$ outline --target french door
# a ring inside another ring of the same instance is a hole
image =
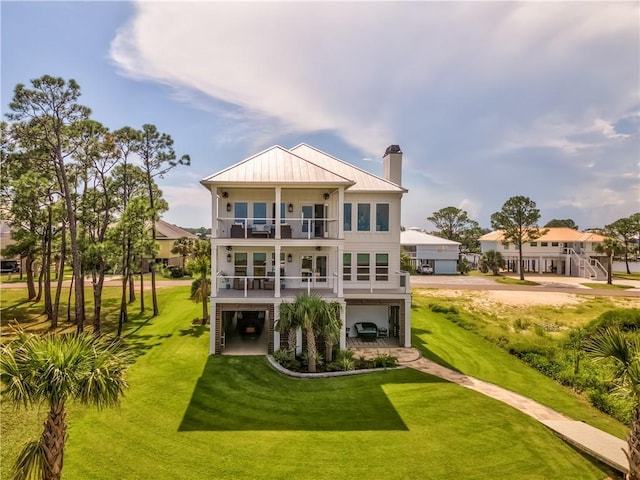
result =
[[[327,285],[327,255],[303,255],[301,258],[301,274],[303,283],[311,282],[312,286],[317,287],[323,287]]]

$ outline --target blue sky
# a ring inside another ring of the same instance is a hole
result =
[[[174,138],[176,153],[191,155],[192,167],[175,169],[160,184],[170,207],[164,219],[182,226],[210,226],[209,200],[198,180],[275,144],[290,148],[303,141],[378,175],[382,172],[381,157],[388,144],[400,144],[404,153],[403,185],[410,190],[404,199],[402,225],[432,228],[426,217],[449,204],[464,209],[483,226],[490,227],[489,217],[512,195],[527,195],[541,208],[541,224],[553,218],[573,218],[581,229],[601,226],[640,210],[640,4],[636,2],[551,2],[529,3],[489,2],[140,2],[0,2],[2,35],[1,109],[6,114],[14,86],[46,74],[77,80],[83,90],[81,101],[93,110],[93,118],[114,129],[151,123]]]

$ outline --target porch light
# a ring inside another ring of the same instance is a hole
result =
[[[317,246],[314,248],[318,251],[321,251],[322,249],[322,247],[321,246]]]
[[[226,207],[226,211],[229,212],[231,212],[231,203],[227,203]]]
[[[229,253],[226,258],[228,263],[231,263],[232,259],[232,255]]]
[[[287,257],[287,262],[290,263],[292,262],[292,254],[288,254]]]
[[[223,199],[224,198],[228,198],[229,195],[228,192],[224,191],[222,194]]]
[[[330,194],[328,193],[324,193],[323,195],[323,199],[326,200],[328,200],[330,196]]]
[[[290,204],[288,204],[288,212],[291,213],[293,212],[293,206],[290,202]]]

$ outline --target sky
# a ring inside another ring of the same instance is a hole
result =
[[[210,226],[210,199],[199,180],[276,144],[288,148],[304,142],[382,177],[382,156],[387,146],[399,143],[403,152],[403,186],[410,191],[403,197],[402,226],[434,229],[426,217],[446,206],[460,207],[482,226],[490,229],[490,218],[511,196],[525,195],[535,202],[541,213],[540,225],[552,219],[572,218],[581,229],[602,226],[640,211],[640,2],[626,2],[228,2],[200,1],[150,2],[10,2],[1,1],[1,112],[6,115],[15,86],[46,74],[78,81],[82,92],[80,102],[92,109],[92,118],[113,129],[150,123],[172,136],[177,155],[190,154],[191,167],[178,167],[158,182],[170,207],[163,218],[182,227]]]

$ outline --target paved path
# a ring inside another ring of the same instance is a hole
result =
[[[515,408],[537,420],[549,428],[557,435],[571,445],[621,472],[626,472],[628,463],[625,454],[626,442],[616,437],[582,422],[573,420],[541,404],[523,396],[498,386],[449,369],[421,356],[420,352],[414,348],[375,348],[354,349],[357,356],[374,356],[383,351],[398,358],[399,364],[430,374],[473,390],[502,402]]]

